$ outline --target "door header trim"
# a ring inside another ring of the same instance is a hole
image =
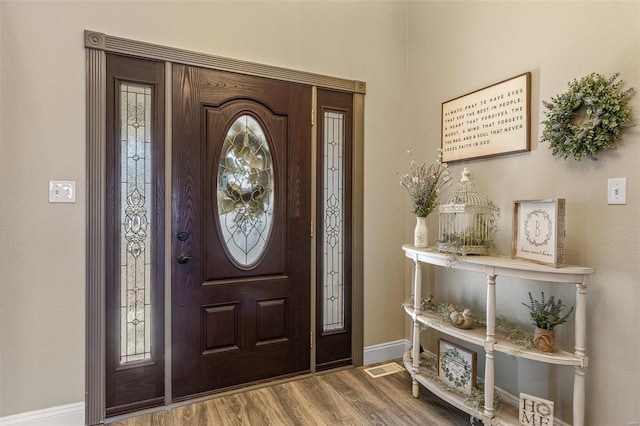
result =
[[[280,67],[256,63],[196,52],[117,37],[90,30],[84,30],[85,48],[103,50],[107,52],[138,56],[143,58],[176,63],[219,70],[304,84],[353,93],[366,94],[366,82],[346,79]]]

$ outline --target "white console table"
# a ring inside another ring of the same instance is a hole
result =
[[[510,354],[523,358],[545,363],[574,367],[573,402],[573,426],[584,426],[585,396],[585,372],[588,361],[586,353],[586,290],[589,284],[590,276],[595,273],[594,269],[585,267],[569,266],[558,268],[505,257],[483,256],[462,256],[452,264],[448,255],[439,252],[434,248],[416,248],[411,245],[403,245],[404,254],[414,262],[413,307],[405,307],[407,314],[411,316],[413,323],[412,349],[404,357],[405,366],[412,376],[412,395],[417,398],[421,384],[438,396],[474,417],[480,419],[487,425],[520,424],[517,415],[517,410],[503,410],[497,415],[494,405],[495,368],[495,352]],[[547,353],[534,349],[529,350],[508,342],[505,335],[496,331],[496,278],[499,276],[509,277],[563,284],[574,284],[576,288],[575,315],[575,344],[573,353],[561,351]],[[468,406],[460,395],[450,392],[438,381],[427,374],[420,373],[420,328],[421,324],[475,345],[484,347],[485,353],[485,393],[484,410],[478,410]],[[486,329],[475,328],[468,330],[459,329],[426,312],[420,310],[422,275],[422,264],[427,264],[481,273],[486,277]]]

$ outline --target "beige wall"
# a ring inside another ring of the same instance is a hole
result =
[[[513,199],[566,198],[567,262],[597,269],[588,294],[588,326],[587,425],[621,425],[640,420],[640,383],[637,372],[640,341],[638,303],[640,299],[640,265],[638,261],[640,208],[639,126],[626,131],[618,150],[600,155],[598,161],[566,161],[553,157],[547,143],[540,145],[541,121],[545,118],[541,101],[567,90],[567,82],[593,72],[609,76],[619,71],[625,87],[640,89],[640,2],[409,2],[409,56],[408,139],[419,143],[425,160],[432,161],[440,139],[440,109],[443,102],[528,71],[532,73],[531,98],[531,152],[452,165],[457,178],[463,166],[469,167],[476,177],[477,186],[501,208],[500,230],[497,239],[501,254],[510,254]],[[549,368],[534,362],[520,361],[512,357],[499,357],[498,385],[517,395],[519,390],[556,400],[556,412],[564,421],[571,422],[572,368]],[[573,305],[575,289],[571,286],[551,287],[542,283],[503,281],[498,278],[498,305],[512,307],[498,312],[528,327],[526,309],[518,303],[528,300],[527,291],[558,295]],[[436,276],[435,294],[443,301],[453,301],[484,312],[484,278],[459,272],[441,271]],[[623,206],[606,205],[607,178],[628,177],[628,204]],[[573,324],[559,327],[563,347],[573,351]],[[631,103],[636,121],[640,121],[640,95],[634,94]],[[432,218],[432,229],[437,229],[437,218]]]
[[[414,148],[418,157],[430,162],[439,142],[440,102],[526,71],[532,71],[532,153],[470,162],[478,184],[503,210],[498,244],[505,254],[509,246],[512,199],[564,196],[567,200],[568,261],[598,269],[589,297],[589,425],[620,424],[640,419],[637,402],[640,392],[634,365],[639,351],[636,304],[639,300],[638,231],[632,225],[638,222],[638,127],[627,133],[620,150],[603,155],[597,163],[573,163],[552,158],[546,146],[539,144],[540,101],[566,89],[567,81],[590,72],[612,73],[619,70],[628,86],[639,88],[640,3],[436,2],[101,2],[0,2],[0,363],[0,417],[84,400],[85,107],[83,29],[91,29],[118,36],[224,56],[366,81],[365,128],[365,341],[367,346],[409,337],[401,304],[408,291],[409,268],[398,247],[410,239],[413,220],[395,174],[406,167],[405,149]],[[507,388],[532,385],[537,392],[551,372],[512,360],[499,384]],[[444,272],[442,279],[463,289],[452,296],[469,305],[482,305],[482,288],[473,277]],[[48,204],[47,187],[49,179],[78,181],[77,204]],[[627,206],[606,206],[606,178],[628,177],[629,194]],[[565,420],[570,389],[554,380],[548,391],[559,395]],[[526,296],[529,286],[514,282],[504,300]],[[640,97],[634,96],[633,105],[638,112]],[[514,317],[526,318],[515,308]]]
[[[0,6],[1,75],[0,186],[0,251],[0,417],[27,411],[78,402],[84,400],[85,170],[85,59],[83,29],[90,29],[126,38],[367,82],[366,108],[365,193],[365,346],[403,339],[403,260],[397,256],[402,239],[402,216],[397,207],[405,201],[397,189],[393,159],[398,156],[405,138],[406,26],[406,2],[312,2],[21,2],[1,1]],[[48,204],[48,180],[76,180],[78,187],[77,204]]]

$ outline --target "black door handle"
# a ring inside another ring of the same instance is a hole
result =
[[[184,253],[181,253],[181,254],[177,256],[177,262],[180,264],[185,264],[189,262],[189,261],[193,258]]]

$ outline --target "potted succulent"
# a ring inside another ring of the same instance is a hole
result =
[[[554,327],[566,322],[573,310],[572,306],[567,313],[562,313],[566,306],[561,299],[557,299],[553,296],[546,300],[543,291],[540,301],[534,299],[529,291],[530,304],[522,303],[525,307],[529,308],[531,317],[531,323],[536,326],[533,343],[535,347],[545,352],[555,352],[555,334]]]

